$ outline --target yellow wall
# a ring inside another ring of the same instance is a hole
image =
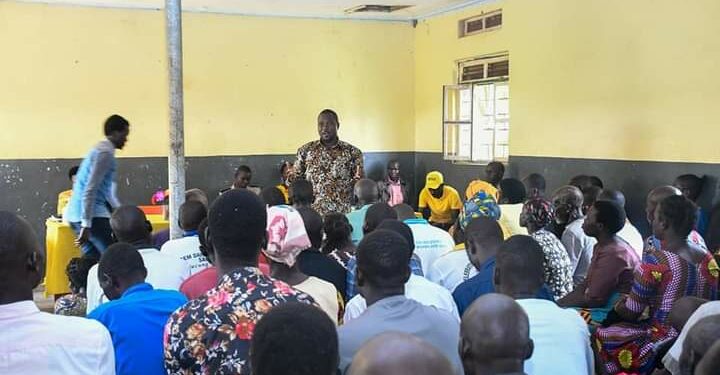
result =
[[[315,122],[317,113],[325,107],[337,109],[341,120],[340,136],[367,151],[411,151],[414,147],[413,29],[409,24],[359,21],[355,22],[247,17],[190,13],[184,15],[185,95],[186,151],[188,155],[241,155],[293,153],[302,142],[317,138]],[[122,156],[158,156],[167,154],[167,89],[164,19],[163,12],[131,10],[51,6],[0,1],[0,133],[0,159],[81,157],[101,136],[101,123],[108,114],[116,112],[124,115],[132,122],[130,141]]]
[[[716,0],[671,1],[645,0],[638,1],[504,0],[421,21],[417,26],[415,42],[416,56],[416,150],[421,151],[441,151],[441,85],[455,83],[455,59],[508,50],[510,55],[511,135],[511,155],[674,161],[720,162],[720,104],[720,37],[720,2]],[[480,11],[503,8],[504,25],[501,30],[463,39],[457,39],[457,21]]]
[[[415,29],[403,23],[285,19],[196,14],[185,14],[185,72],[187,155],[234,155],[292,153],[301,142],[315,138],[315,116],[322,107],[335,107],[341,115],[341,137],[368,151],[441,151],[442,85],[456,82],[455,60],[500,51],[509,51],[511,70],[511,155],[675,161],[720,162],[720,104],[720,22],[720,1],[622,0],[588,1],[562,0],[500,0],[420,21]],[[0,128],[0,153],[0,159],[79,157],[100,137],[99,124],[109,112],[125,114],[134,125],[125,156],[157,156],[166,154],[167,104],[163,17],[162,12],[36,5],[0,1]],[[457,20],[480,12],[502,8],[505,22],[501,30],[462,39],[457,38]]]

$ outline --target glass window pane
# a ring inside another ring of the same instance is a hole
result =
[[[471,121],[472,115],[472,88],[468,85],[460,85],[456,86],[444,86],[444,121],[448,122],[457,121]]]

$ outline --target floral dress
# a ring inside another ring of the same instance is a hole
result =
[[[165,368],[168,374],[250,374],[248,352],[255,325],[272,307],[288,302],[315,304],[310,296],[295,289],[283,282],[264,276],[257,267],[244,267],[224,276],[216,287],[197,299],[192,300],[172,314],[165,328],[164,337]]]
[[[645,255],[642,264],[635,270],[634,283],[630,293],[625,300],[620,300],[615,309],[618,314],[629,320],[641,315],[648,308],[649,319],[637,322],[624,322],[605,327],[598,328],[593,336],[595,345],[605,370],[608,374],[616,374],[622,372],[647,374],[653,371],[658,349],[677,338],[678,332],[669,324],[668,316],[675,302],[683,296],[693,296],[714,300],[717,293],[718,265],[709,253],[699,265],[691,264],[675,253],[650,249]]]

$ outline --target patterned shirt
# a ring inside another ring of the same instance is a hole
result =
[[[573,273],[571,261],[565,248],[561,241],[553,234],[544,229],[542,229],[530,235],[543,247],[544,259],[543,265],[545,282],[557,299],[561,298],[569,293],[573,290]]]
[[[87,299],[81,295],[75,294],[70,294],[62,296],[55,301],[54,310],[54,314],[59,315],[72,316],[85,317],[86,311]]]
[[[314,141],[304,145],[298,149],[294,172],[295,178],[305,178],[312,184],[315,196],[314,209],[323,215],[333,212],[346,213],[350,212],[355,180],[354,178],[359,169],[361,176],[363,171],[363,156],[361,151],[351,144],[340,141],[334,146],[329,148],[324,146],[320,141]]]
[[[190,301],[172,314],[165,328],[164,340],[165,366],[168,374],[250,374],[248,351],[254,328],[259,319],[274,306],[288,302],[315,303],[311,297],[294,289],[287,284],[263,275],[258,268],[246,267],[235,270],[222,278],[216,287],[197,299]]]

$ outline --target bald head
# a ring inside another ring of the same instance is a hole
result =
[[[522,372],[523,362],[531,356],[533,348],[533,344],[529,336],[529,323],[527,315],[519,304],[509,297],[500,294],[491,293],[482,296],[474,301],[462,317],[460,340],[460,354],[466,374],[506,372]],[[493,371],[478,371],[484,369]]]
[[[354,193],[359,203],[363,205],[370,204],[377,202],[379,197],[379,194],[376,181],[364,178],[357,181],[354,188]]]
[[[667,185],[654,188],[648,195],[646,201],[646,215],[648,222],[652,224],[654,218],[654,214],[657,207],[660,202],[666,198],[671,196],[678,195],[682,195],[681,191],[673,186]]]
[[[712,315],[701,319],[693,326],[689,330],[683,345],[682,353],[680,357],[680,369],[682,374],[692,374],[700,359],[706,354],[713,344],[717,341],[720,336],[720,315]]]
[[[454,373],[449,360],[437,349],[428,343],[414,336],[405,333],[395,332],[388,332],[377,336],[367,342],[355,355],[349,371],[349,375],[384,375],[388,374],[399,375],[450,375]]]
[[[112,215],[110,222],[114,235],[119,242],[136,243],[143,241],[149,241],[152,231],[145,215],[144,212],[135,206],[124,206],[117,209]]]
[[[23,219],[13,213],[5,211],[0,211],[0,304],[10,303],[25,300],[32,300],[32,289],[38,285],[42,277],[42,271],[43,259],[37,239],[29,224]]]

